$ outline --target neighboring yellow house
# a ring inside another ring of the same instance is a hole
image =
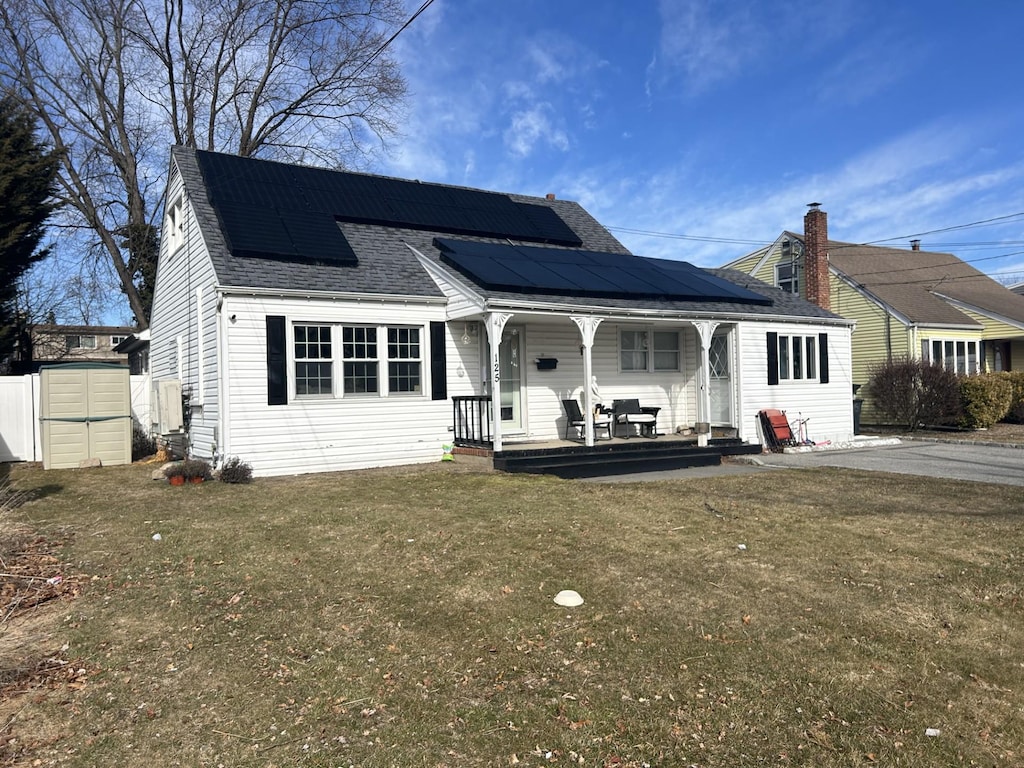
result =
[[[785,231],[770,245],[724,265],[801,296],[845,318],[856,321],[852,339],[852,378],[855,388],[866,383],[875,364],[901,357],[922,358],[939,362],[959,374],[1024,369],[1024,297],[1011,291],[952,254],[920,250],[920,241],[911,241],[909,249],[845,243],[827,239],[827,214],[813,203],[804,220],[804,235]],[[875,421],[870,403],[864,403],[863,421]]]

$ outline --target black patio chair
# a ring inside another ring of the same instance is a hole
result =
[[[566,416],[566,423],[565,440],[571,439],[569,433],[571,429],[576,429],[578,438],[585,439],[586,421],[577,400],[573,399],[562,399],[562,403]],[[598,430],[606,430],[609,440],[612,436],[611,427],[611,416],[600,412],[593,417],[593,421],[596,439]]]
[[[657,436],[656,427],[657,415],[640,407],[638,399],[622,399],[613,401],[613,412],[616,428],[621,426],[625,428],[625,436],[628,440],[633,430],[634,425],[638,428],[640,435],[653,438]]]

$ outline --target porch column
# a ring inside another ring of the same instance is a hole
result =
[[[500,391],[500,345],[505,325],[512,317],[512,313],[500,313],[492,312],[485,315],[485,325],[487,333],[491,358],[489,376],[491,393],[492,450],[497,452],[502,450]]]
[[[711,407],[710,396],[710,370],[709,349],[714,332],[720,323],[708,321],[693,322],[698,334],[700,345],[697,409],[698,422],[707,422],[710,428]],[[708,442],[708,433],[698,433],[698,445],[702,447],[706,446]]]
[[[592,357],[592,347],[595,334],[601,320],[590,316],[570,316],[579,328],[582,342],[584,369],[584,402],[585,444],[593,447],[595,440],[595,435],[593,414],[595,406],[592,383],[593,378]]]

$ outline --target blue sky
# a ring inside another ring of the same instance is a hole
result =
[[[800,232],[807,202],[822,202],[832,239],[906,246],[910,237],[919,234],[925,249],[953,252],[996,278],[1024,280],[1024,54],[1024,4],[1015,0],[888,0],[750,1],[739,0],[437,0],[394,43],[411,89],[402,135],[392,142],[391,153],[370,170],[411,178],[577,200],[635,253],[717,266],[774,239],[784,228]],[[1010,217],[988,225],[921,234],[1000,217]]]

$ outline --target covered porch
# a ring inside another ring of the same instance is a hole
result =
[[[452,395],[454,449],[492,456],[496,469],[545,472],[570,476],[717,464],[723,455],[761,452],[759,440],[745,440],[735,414],[740,413],[737,322],[654,313],[592,314],[529,311],[489,312],[449,322],[458,357],[457,377],[466,379],[474,369],[481,372],[470,393]],[[615,418],[614,402],[635,399],[643,410],[655,416],[651,429],[640,430]],[[606,431],[592,418],[584,418],[575,427],[565,401],[576,401],[581,414],[605,413],[612,427]]]

